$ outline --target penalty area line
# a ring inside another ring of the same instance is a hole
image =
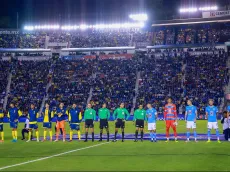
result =
[[[98,144],[90,146],[77,149],[76,149],[69,151],[53,155],[37,159],[33,160],[20,163],[16,164],[3,167],[0,167],[0,170],[2,170],[14,167],[23,165],[35,162],[44,160],[49,159],[55,157],[56,157],[67,154],[83,150],[92,148],[100,146],[106,144],[110,143],[111,142],[106,142],[104,143]]]

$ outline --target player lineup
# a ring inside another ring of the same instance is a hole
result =
[[[78,136],[78,140],[81,140],[80,125],[84,116],[85,138],[84,142],[88,142],[88,133],[90,132],[92,136],[92,142],[94,142],[94,124],[96,121],[96,111],[93,109],[91,103],[87,104],[87,108],[84,110],[84,114],[82,114],[82,109],[78,108],[76,103],[73,103],[71,107],[68,111],[64,107],[64,103],[60,103],[58,108],[54,111],[50,109],[49,103],[46,103],[44,108],[41,113],[43,117],[43,139],[40,141],[39,134],[39,130],[37,122],[39,115],[38,109],[36,109],[35,104],[31,103],[30,108],[27,115],[25,115],[29,120],[28,127],[28,138],[27,142],[31,142],[31,136],[34,129],[37,142],[43,142],[47,140],[47,132],[49,132],[49,141],[59,142],[59,133],[62,132],[62,141],[66,142],[66,126],[68,125],[70,129],[68,142],[72,142],[74,132],[76,132]],[[144,132],[144,128],[146,125],[150,135],[150,142],[157,142],[156,124],[157,124],[158,113],[151,103],[146,104],[148,110],[145,110],[143,105],[139,103],[138,109],[134,110],[135,134],[134,142],[138,142],[138,136],[140,133],[140,140],[143,141]],[[173,102],[172,98],[168,98],[167,103],[164,107],[164,116],[166,132],[166,142],[169,142],[169,131],[172,127],[174,135],[174,141],[178,143],[177,134],[177,111],[176,106]],[[121,141],[124,142],[125,138],[125,122],[129,119],[130,115],[123,102],[115,110],[112,115],[115,122],[115,128],[113,142],[117,142],[117,135],[120,129],[122,137]],[[208,105],[205,109],[205,113],[207,121],[207,134],[208,138],[207,142],[211,142],[211,131],[213,128],[216,132],[217,142],[220,143],[217,117],[218,109],[214,104],[214,100],[210,99]],[[197,115],[198,115],[196,106],[193,105],[191,100],[188,100],[185,112],[186,128],[186,142],[190,142],[190,132],[193,131],[194,137],[194,141],[197,142],[196,123]],[[98,111],[100,134],[99,142],[102,141],[103,130],[105,130],[107,134],[107,142],[110,142],[109,124],[108,122],[111,115],[106,103],[103,103],[101,108]],[[11,103],[7,116],[9,120],[10,127],[12,130],[12,142],[17,142],[18,138],[18,130],[17,132],[19,118],[23,113],[16,107],[14,103]],[[4,115],[2,106],[0,108],[0,124],[1,142],[4,142],[4,132],[3,121]],[[53,135],[52,128],[52,120],[55,116],[57,120],[55,126],[56,130],[56,140],[51,139]],[[64,118],[67,114],[68,119]],[[228,113],[225,115],[229,116]]]

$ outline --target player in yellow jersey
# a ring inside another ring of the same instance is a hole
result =
[[[43,121],[44,135],[43,142],[46,141],[47,130],[49,130],[50,140],[52,143],[52,134],[53,136],[52,129],[52,118],[54,117],[54,113],[50,108],[49,104],[47,103],[46,102],[45,107],[42,112],[43,117],[44,117]]]
[[[35,104],[33,103],[32,102],[30,108],[28,112],[29,124],[29,137],[27,142],[30,142],[31,140],[31,136],[33,128],[34,129],[36,134],[37,142],[39,142],[39,133],[38,129],[37,120],[39,116],[38,109],[35,108]]]

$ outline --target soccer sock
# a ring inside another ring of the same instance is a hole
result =
[[[169,128],[166,128],[166,137],[169,138]]]
[[[135,135],[135,139],[137,139],[138,135],[138,131],[136,129]]]
[[[197,139],[197,135],[196,131],[194,131],[194,135],[195,141]]]
[[[115,140],[117,137],[117,133],[119,132],[115,131]]]
[[[153,139],[153,134],[154,133],[150,132],[150,137],[152,141]]]
[[[153,136],[156,141],[156,133],[153,133]]]
[[[100,132],[100,140],[102,140],[102,132]]]
[[[92,141],[94,141],[94,132],[92,132]]]
[[[124,130],[122,133],[122,140],[124,140]]]
[[[142,130],[141,133],[141,139],[143,139],[144,132]]]
[[[87,141],[88,137],[88,132],[86,132],[85,134],[85,138]]]
[[[187,140],[189,140],[190,134],[189,130],[188,132],[187,130]]]
[[[2,130],[1,135],[1,140],[4,141],[4,132]]]
[[[66,133],[65,128],[62,128],[63,139],[64,141],[66,137]]]
[[[17,141],[17,130],[15,130],[15,138]]]
[[[28,138],[28,140],[31,140],[31,133],[32,135],[31,131],[29,131]]]
[[[210,129],[208,129],[208,140],[210,140]]]
[[[38,141],[39,139],[39,132],[38,131],[34,132],[36,133],[36,137]]]
[[[109,132],[107,132],[107,140],[109,140]]]
[[[81,134],[80,130],[76,133],[78,133],[78,139],[81,140]]]
[[[219,130],[217,128],[216,131],[217,140],[219,140]]]
[[[60,139],[59,138],[59,128],[57,128],[56,131],[56,140]]]
[[[49,132],[50,136],[50,140],[52,140],[52,136],[53,136],[52,130]]]
[[[46,136],[47,132],[48,131],[44,130],[44,138],[43,136],[44,140],[46,140]]]
[[[13,129],[12,134],[12,138],[15,139],[15,133]]]
[[[73,132],[74,131],[70,130],[70,140],[72,140],[73,136]]]

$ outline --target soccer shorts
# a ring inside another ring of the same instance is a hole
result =
[[[38,129],[38,125],[36,124],[29,124],[29,128],[32,129]]]
[[[218,123],[216,122],[208,122],[207,128],[210,129],[218,129]]]
[[[52,123],[50,122],[44,122],[43,124],[43,128],[46,128],[51,129],[52,127]]]
[[[138,119],[136,121],[136,127],[139,128],[144,128],[144,120]]]
[[[94,128],[94,124],[92,119],[86,119],[85,122],[85,128]]]
[[[10,122],[10,128],[17,129],[18,125],[18,122]]]
[[[186,126],[187,129],[196,129],[196,123],[193,121],[187,121]]]
[[[65,121],[64,120],[62,121],[57,121],[56,126],[57,129],[64,129],[65,127]]]
[[[117,121],[115,125],[115,128],[125,128],[125,121],[122,119],[117,119]]]
[[[154,130],[156,130],[156,123],[148,123],[148,129],[149,131]]]
[[[175,122],[174,120],[166,120],[166,128],[168,128],[172,127],[172,128],[176,127]]]
[[[108,120],[106,119],[100,119],[100,126],[99,127],[100,129],[107,128],[109,127],[108,122]]]
[[[0,124],[0,132],[3,132],[3,124]]]
[[[75,123],[70,123],[70,126],[71,130],[80,130],[80,125]]]

